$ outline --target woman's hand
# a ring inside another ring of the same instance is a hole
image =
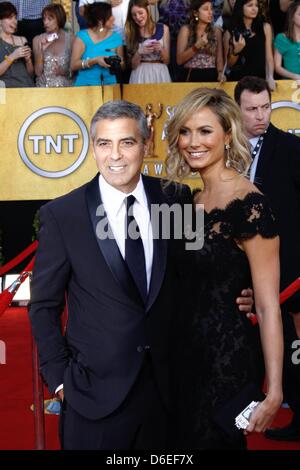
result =
[[[258,405],[251,415],[249,424],[244,433],[246,435],[251,432],[264,432],[268,428],[269,428],[272,423],[275,416],[281,404],[282,400],[282,394],[278,394],[276,397],[269,395]]]
[[[218,76],[217,80],[221,83],[227,82],[226,81],[226,76],[222,73],[224,72],[218,72]]]
[[[203,49],[208,43],[207,33],[202,33],[197,39],[197,41],[195,43],[195,47],[198,49]]]
[[[23,59],[23,58],[28,60],[29,57],[30,59],[31,54],[31,50],[29,46],[21,46],[17,48],[10,54],[10,59],[14,61],[19,59]]]
[[[41,34],[39,42],[39,48],[42,55],[46,49],[50,46],[51,42],[47,41],[47,34]]]
[[[155,51],[155,47],[154,44],[150,43],[143,43],[139,45],[138,52],[139,55],[147,55],[153,53]]]
[[[107,56],[99,56],[95,58],[97,64],[102,67],[106,68],[110,68],[110,65],[105,62],[105,58],[109,57]]]
[[[246,46],[246,42],[244,36],[240,34],[238,41],[235,40],[234,35],[232,38],[232,44],[233,48],[232,52],[234,55],[238,55],[244,48]]]
[[[271,91],[274,91],[276,88],[276,83],[273,77],[268,77],[266,81],[267,81],[268,84]]]
[[[159,52],[163,51],[162,50],[162,46],[160,42],[159,41],[155,41],[157,42],[153,43],[153,47],[154,51]]]

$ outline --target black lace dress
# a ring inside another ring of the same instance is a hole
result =
[[[173,395],[175,406],[173,429],[175,436],[173,440],[177,447],[195,449],[230,448],[245,448],[245,440],[242,433],[236,442],[228,442],[226,436],[214,421],[213,417],[216,409],[227,402],[249,382],[257,382],[258,378],[256,356],[258,336],[254,332],[255,328],[243,313],[239,312],[236,300],[243,289],[251,286],[251,278],[248,260],[244,252],[238,246],[235,241],[249,239],[258,234],[266,238],[273,238],[278,234],[273,214],[264,195],[254,192],[246,195],[244,199],[233,200],[225,209],[214,209],[209,213],[205,213],[204,244],[202,250],[186,252],[185,259],[189,258],[187,271],[182,267],[182,282],[186,282],[190,294],[185,299],[177,325],[177,336],[176,340],[178,356],[175,360],[180,366],[174,370]]]

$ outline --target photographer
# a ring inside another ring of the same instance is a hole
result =
[[[72,71],[79,71],[74,86],[79,86],[108,85],[117,83],[117,79],[116,75],[124,68],[123,51],[123,41],[119,33],[113,31],[114,21],[111,5],[100,2],[94,4],[86,5],[84,12],[85,18],[89,29],[82,30],[77,33],[72,50],[71,63],[71,67]]]
[[[271,90],[275,90],[275,82],[273,77],[274,69],[274,62],[272,48],[272,30],[270,24],[263,21],[262,17],[259,13],[258,0],[237,0],[233,9],[232,18],[229,28],[224,35],[224,45],[225,57],[227,57],[227,63],[230,70],[229,75],[229,80],[236,81],[240,80],[243,76],[257,76],[266,79]]]

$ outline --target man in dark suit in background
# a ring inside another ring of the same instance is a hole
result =
[[[300,276],[300,235],[299,231],[300,209],[300,138],[277,128],[270,123],[271,115],[271,92],[265,80],[255,77],[245,77],[238,82],[235,88],[235,99],[241,108],[245,131],[251,145],[253,161],[250,170],[250,179],[269,198],[279,225],[280,241],[281,283],[281,289],[283,289]],[[286,428],[269,430],[266,431],[266,437],[271,439],[288,440],[300,440],[300,365],[292,363],[293,341],[300,338],[300,295],[296,294],[282,306],[283,320],[285,335],[285,354],[283,382],[285,398],[294,414],[292,422]]]
[[[94,155],[100,173],[92,181],[76,190],[45,205],[41,210],[41,227],[35,267],[33,272],[30,317],[40,356],[41,371],[51,391],[62,398],[61,437],[63,449],[163,449],[166,444],[166,424],[167,420],[170,320],[178,304],[178,295],[184,295],[179,282],[179,269],[176,254],[181,244],[154,236],[154,227],[149,211],[154,205],[191,203],[191,191],[184,185],[180,191],[173,183],[162,191],[161,179],[141,176],[141,169],[149,138],[149,131],[144,113],[139,106],[125,101],[111,101],[99,108],[91,123],[91,135]],[[137,224],[138,244],[132,249],[130,238],[125,236],[129,216],[133,225]],[[65,336],[61,332],[60,317],[65,300],[67,292],[68,319]],[[127,208],[133,203],[133,216]],[[109,227],[111,236],[105,236]]]

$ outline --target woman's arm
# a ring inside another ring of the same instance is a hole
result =
[[[34,67],[35,75],[39,77],[40,76],[42,75],[44,66],[44,61],[42,43],[42,38],[40,34],[39,36],[35,36],[33,40],[33,45],[34,63]]]
[[[219,28],[215,28],[215,33],[217,42],[216,59],[216,66],[218,74],[218,81],[223,81],[225,77],[223,76],[224,62],[223,48],[222,33],[220,29]]]
[[[266,374],[267,386],[267,397],[257,408],[253,413],[247,431],[263,432],[270,425],[282,401],[282,374],[283,352],[283,340],[281,314],[279,304],[279,280],[280,276],[279,251],[279,238],[267,239],[258,235],[248,240],[242,242],[242,246],[248,258],[251,270],[257,318],[259,323],[261,341],[263,350]]]
[[[24,56],[25,63],[26,69],[29,75],[33,75],[34,71],[34,67],[32,61],[32,53],[31,49],[28,45],[27,39],[24,37],[20,37],[21,43],[21,45],[25,48],[24,51],[25,51]]]
[[[298,80],[300,79],[300,75],[289,71],[282,66],[282,55],[275,47],[274,52],[275,71],[280,75],[280,76],[291,79]]]
[[[78,37],[76,37],[73,43],[71,57],[71,70],[73,71],[77,71],[82,69],[82,62],[83,62],[81,58],[85,51],[85,45],[83,41]],[[89,61],[91,60],[93,59],[89,59]]]
[[[2,62],[0,64],[0,76],[4,74],[13,64],[15,60],[22,59],[24,59],[26,63],[26,68],[29,74],[32,75],[33,73],[33,66],[30,57],[30,62],[29,60],[30,54],[31,56],[31,51],[29,47],[25,45],[21,45],[15,49],[11,54],[7,55],[6,55],[2,58]]]
[[[166,25],[164,25],[163,40],[163,46],[160,51],[161,55],[161,59],[164,64],[169,64],[170,58],[170,38],[169,27]]]
[[[265,50],[266,62],[265,66],[266,80],[271,90],[274,90],[276,86],[273,75],[274,75],[274,61],[272,44],[273,36],[271,27],[269,23],[264,23],[265,43]]]
[[[237,42],[234,37],[231,37],[231,35],[228,30],[227,30],[224,35],[224,46],[225,56],[227,59],[227,63],[229,68],[233,67],[238,60],[240,54],[244,48],[246,44],[244,37],[241,34]]]
[[[197,47],[195,43],[192,47],[188,47],[189,30],[188,26],[185,25],[180,28],[177,41],[177,49],[176,60],[178,65],[182,65],[184,64],[194,56],[197,51]]]
[[[121,45],[116,48],[116,53],[121,59],[121,64],[120,64],[123,71],[125,69],[124,52],[124,47],[125,46]]]

